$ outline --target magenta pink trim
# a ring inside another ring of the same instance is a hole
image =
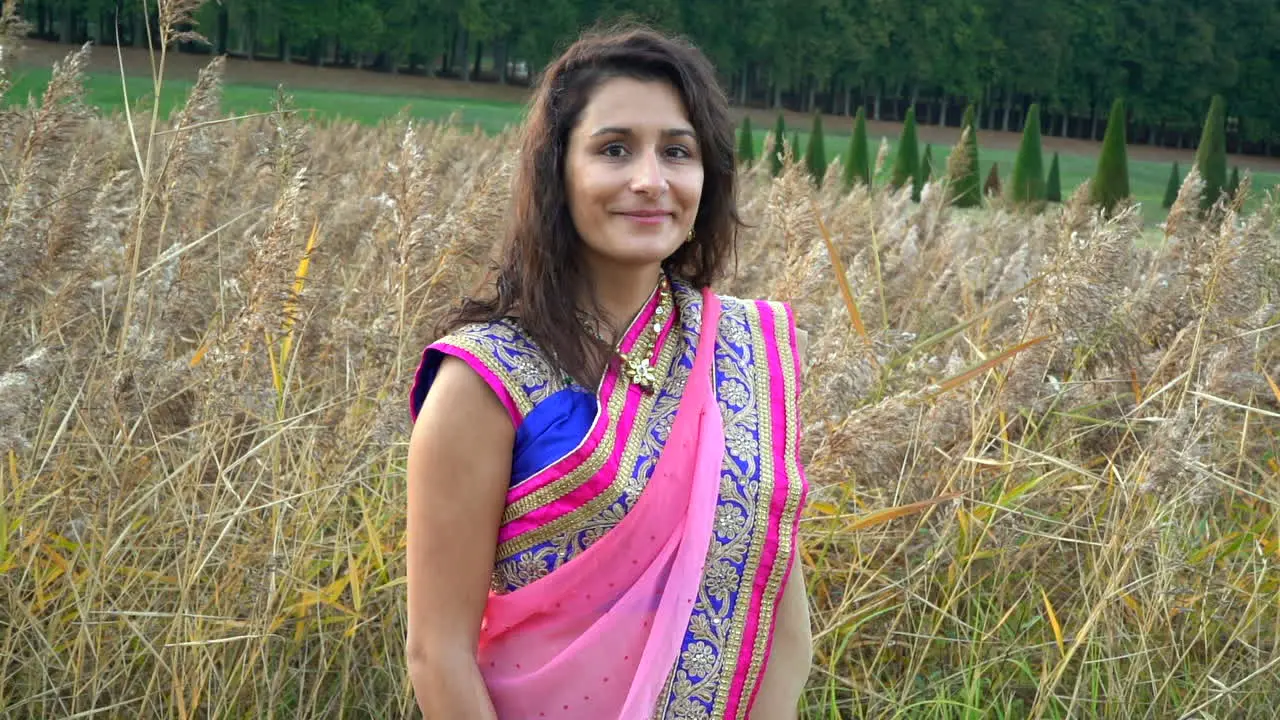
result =
[[[624,336],[621,346],[624,352],[629,351],[651,319],[659,303],[659,294],[656,289],[640,311]]]
[[[759,439],[762,448],[768,448],[773,455],[774,486],[768,507],[769,522],[751,592],[747,618],[726,709],[726,717],[737,717],[752,659],[751,649],[755,647],[760,630],[760,611],[769,578],[777,561],[782,517],[785,508],[790,478],[785,455],[787,433],[791,431],[786,422],[785,404],[787,400],[780,356],[778,349],[772,308],[765,302],[757,302],[763,344],[766,349],[768,374],[770,381],[771,437]],[[765,664],[772,645],[773,623],[763,630],[767,633]],[[746,702],[749,711],[759,685],[758,680]]]
[[[538,507],[502,526],[499,531],[499,542],[503,543],[539,528],[583,506],[603,493],[617,480],[626,439],[631,435],[637,421],[637,411],[644,394],[638,387],[621,385],[616,360],[610,367],[602,381],[596,420],[583,443],[571,453],[512,488],[507,497],[507,503],[511,504],[558,480],[582,465],[597,449],[606,432],[613,432],[619,441],[599,472],[558,499]],[[652,320],[658,303],[656,292],[633,324],[624,340],[624,347],[634,344],[645,324]],[[628,394],[620,416],[615,423],[607,411],[612,395],[621,388]],[[675,322],[673,315],[664,319],[657,347],[659,351],[670,339]]]
[[[508,412],[514,427],[518,428],[523,423],[523,417],[510,393],[501,380],[483,361],[468,351],[445,342],[436,342],[425,349],[410,393],[411,413],[415,421],[417,413],[412,405],[413,399],[417,397],[421,385],[425,380],[425,371],[428,354],[432,351],[454,356],[463,361],[489,385]]]
[[[803,386],[802,360],[800,356],[797,327],[793,308],[788,302],[781,304],[786,314],[788,331],[788,336],[794,369],[795,387],[795,395],[794,400],[798,408]],[[802,492],[800,502],[800,508],[805,507],[808,495],[809,486],[804,467],[798,457],[802,439],[803,426],[798,417],[795,427],[791,429],[795,436],[795,447],[797,455],[795,464],[799,474],[798,480],[801,484]]]
[[[531,476],[514,487],[508,492],[507,503],[511,505],[568,473],[583,463],[592,454],[611,424],[607,409],[613,393],[618,386],[616,373],[610,371],[605,374],[597,397],[598,409],[592,426],[585,438],[573,451]]]
[[[711,381],[715,336],[708,332],[699,338],[691,377],[676,413],[671,441],[662,450],[649,485],[626,516],[607,534],[560,568],[508,594],[489,594],[477,646],[477,662],[495,710],[502,717],[589,720],[648,717],[678,655],[700,587],[711,542],[725,448],[722,421]],[[720,304],[711,296],[703,307],[708,327],[714,327]]]

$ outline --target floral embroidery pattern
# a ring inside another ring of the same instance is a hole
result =
[[[731,298],[722,298],[722,314],[716,351],[716,388],[723,418],[726,447],[717,512],[716,528],[708,557],[708,569],[697,598],[683,648],[705,645],[714,650],[714,665],[701,674],[689,666],[683,654],[672,676],[659,718],[715,718],[714,711],[728,693],[728,680],[733,670],[732,633],[735,618],[742,616],[738,603],[749,597],[750,589],[743,584],[756,518],[758,482],[758,401],[756,390],[754,344],[745,302]]]
[[[681,656],[685,669],[693,676],[704,677],[712,672],[716,663],[716,652],[707,642],[697,641],[688,646],[683,652]]]
[[[528,338],[513,320],[505,319],[496,321],[469,325],[440,340],[438,344],[447,344],[467,351],[479,359],[500,378],[522,415],[527,415],[535,405],[566,386],[561,376],[553,372],[544,355],[532,340]]]
[[[760,528],[768,510],[772,473],[768,463],[762,468],[761,453],[772,453],[772,437],[783,429],[768,427],[769,389],[766,360],[757,356],[761,342],[758,315],[753,303],[724,297],[714,365],[716,393],[723,419],[726,446],[713,534],[705,574],[677,660],[654,716],[664,720],[709,720],[723,714],[740,653],[751,653],[751,648],[742,648],[742,621],[747,611],[740,604],[750,602],[755,573],[750,569],[764,539]],[[701,295],[678,281],[674,286],[683,331],[673,341],[679,343],[665,384],[653,398],[643,429],[625,455],[621,472],[628,473],[619,498],[573,527],[495,564],[494,591],[510,592],[550,573],[597,541],[625,517],[648,482],[668,437],[693,361],[693,354],[700,331]],[[512,323],[502,322],[467,329],[468,349],[493,367],[524,414],[542,400],[564,387],[534,344]]]

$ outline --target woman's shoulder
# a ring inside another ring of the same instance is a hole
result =
[[[721,303],[722,315],[755,326],[768,326],[781,335],[789,335],[795,333],[795,316],[790,301],[769,298],[749,297],[741,297],[717,292],[716,294]]]
[[[490,344],[513,345],[520,347],[532,344],[514,318],[504,317],[498,319],[464,324],[453,328],[433,342],[432,345],[459,345]]]
[[[757,337],[765,344],[781,346],[803,362],[808,344],[808,333],[798,326],[792,303],[787,300],[753,297],[740,297],[717,292],[716,294],[722,305],[722,316],[729,324],[728,332],[742,338],[746,336]],[[725,321],[721,321],[721,333],[726,332]]]
[[[514,423],[518,425],[537,403],[566,386],[563,378],[557,373],[540,348],[513,317],[460,325],[425,347],[415,383],[414,395],[418,402],[428,389],[438,367],[446,356],[452,356],[466,363],[492,387],[508,410]]]

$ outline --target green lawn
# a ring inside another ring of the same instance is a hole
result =
[[[373,124],[406,110],[412,117],[425,120],[441,120],[456,112],[464,126],[477,125],[487,132],[496,132],[520,122],[524,110],[521,104],[444,98],[364,94],[305,89],[287,90],[300,111],[318,121],[340,118]],[[1136,161],[1129,164],[1131,192],[1142,205],[1148,222],[1160,222],[1166,213],[1160,206],[1169,172],[1169,164]],[[270,110],[275,91],[274,86],[241,84],[223,87],[223,110],[230,114],[246,114]],[[108,113],[122,111],[124,98],[119,77],[111,74],[89,74],[86,79],[87,101]],[[1061,155],[1060,166],[1064,197],[1093,174],[1096,157],[1080,155]],[[6,102],[21,102],[42,92],[50,77],[49,69],[32,68],[19,71]],[[993,162],[999,163],[1001,179],[1007,183],[1013,166],[1015,151],[979,148],[980,170],[984,179]],[[192,83],[168,80],[162,94],[162,111],[166,113],[181,105]],[[830,160],[843,152],[849,136],[832,130],[826,135],[824,144]],[[145,78],[129,78],[129,95],[132,103],[148,99],[151,94],[150,82]],[[1270,188],[1280,184],[1280,173],[1257,173],[1254,177],[1254,188]],[[944,168],[949,147],[934,147],[935,173]],[[758,156],[767,131],[758,129],[754,134]],[[873,135],[869,140],[873,157],[881,139]],[[808,131],[801,130],[801,146],[808,143]],[[885,167],[886,174],[892,163],[892,155]],[[892,152],[896,138],[889,138]],[[1051,156],[1045,156],[1046,170]]]
[[[522,113],[522,105],[510,103],[374,94],[365,94],[305,89],[285,88],[298,110],[317,120],[341,118],[371,124],[387,119],[406,109],[413,117],[428,120],[444,119],[457,111],[464,126],[479,124],[486,132],[498,132],[508,125],[518,123]],[[223,86],[223,110],[230,114],[246,114],[271,110],[276,86],[239,84]],[[87,102],[109,114],[123,111],[124,96],[119,75],[92,72],[86,76]],[[40,96],[50,79],[51,70],[38,68],[25,68],[16,73],[14,85],[6,98],[7,102],[25,102],[29,96]],[[166,80],[161,96],[161,111],[168,113],[181,106],[193,84],[187,81]],[[132,77],[128,79],[130,101],[134,104],[151,98],[152,88],[150,78]]]

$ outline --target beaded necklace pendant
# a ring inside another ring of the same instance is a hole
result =
[[[664,275],[658,286],[658,305],[655,309],[652,321],[644,327],[630,351],[623,353],[620,349],[622,339],[613,349],[619,359],[621,373],[630,383],[639,387],[646,393],[656,392],[661,386],[662,381],[657,372],[654,355],[663,322],[674,312],[674,299],[669,279]],[[588,323],[588,318],[580,316],[585,329],[598,340],[603,340],[598,330]]]

